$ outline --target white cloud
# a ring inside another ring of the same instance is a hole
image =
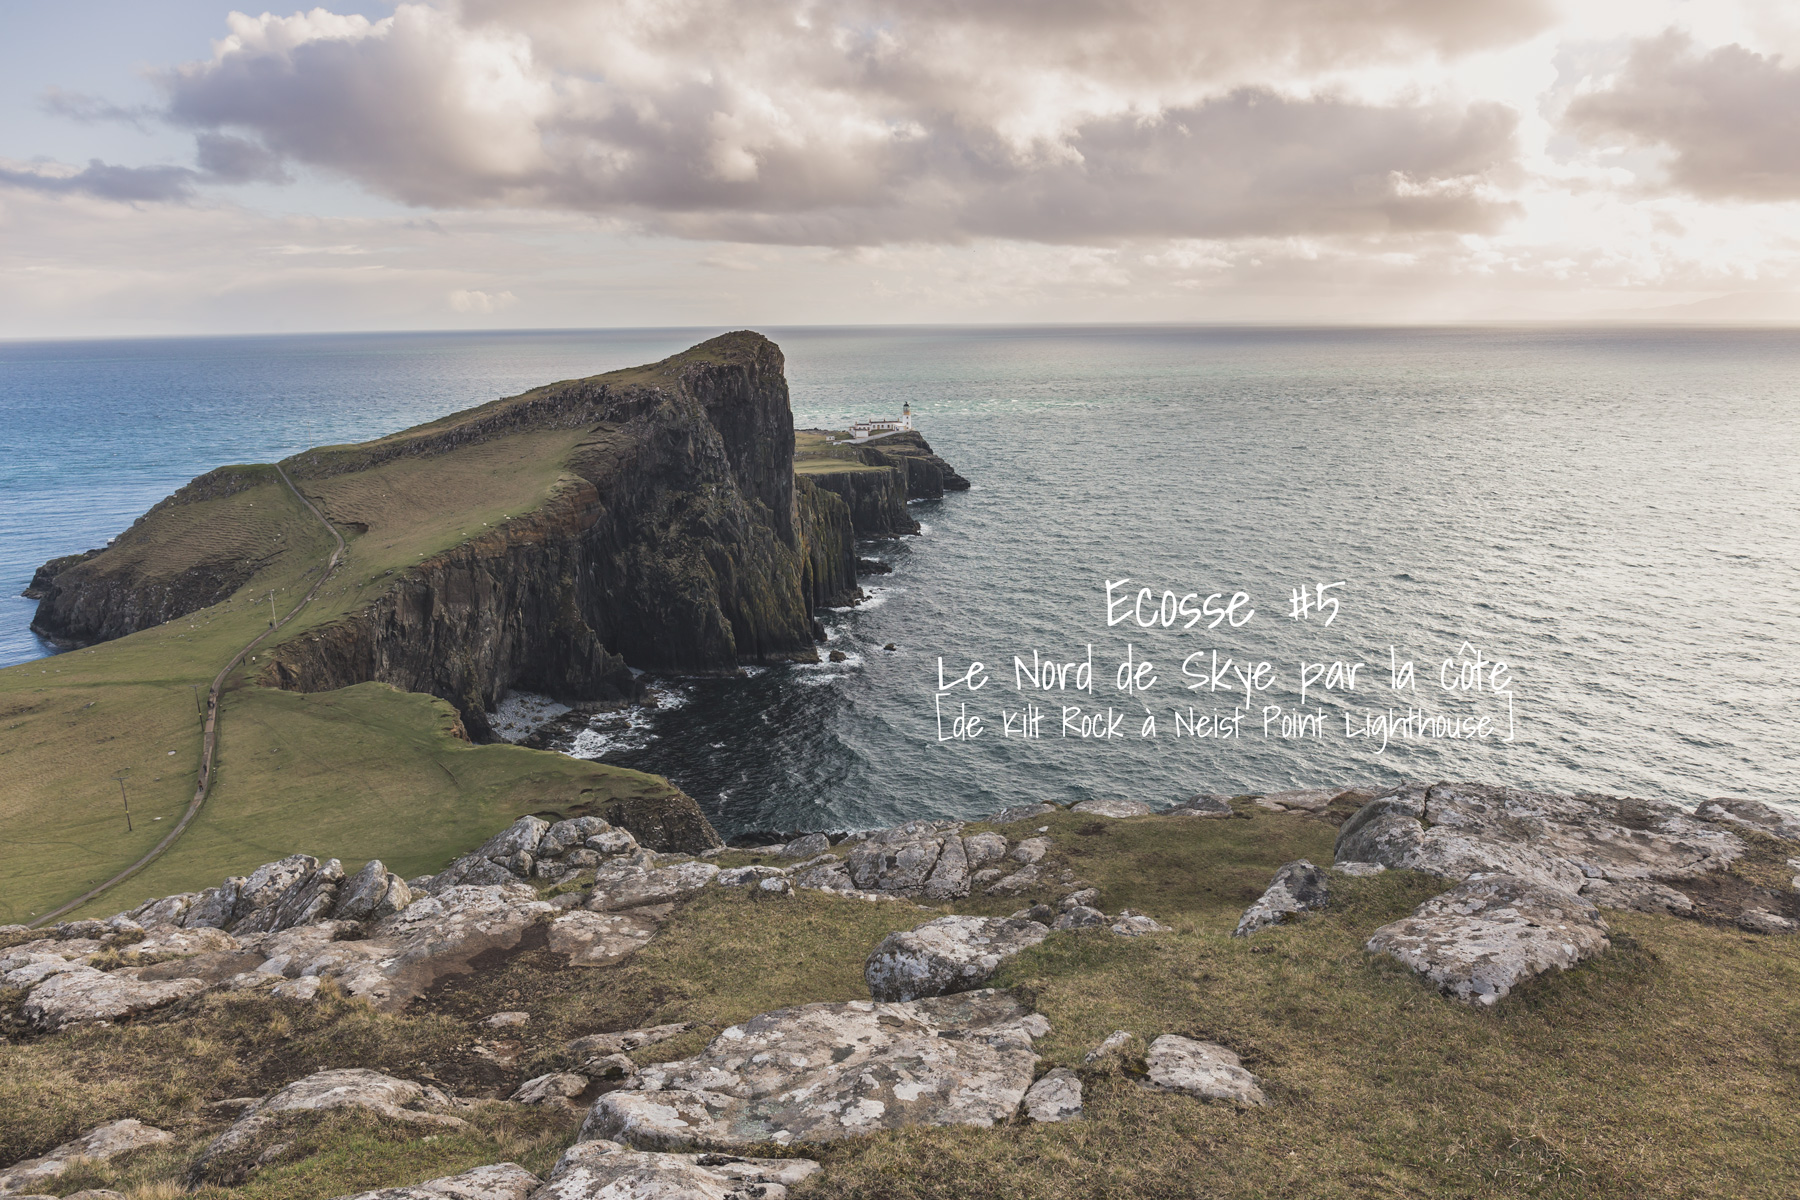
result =
[[[471,289],[456,289],[448,293],[447,298],[450,308],[458,313],[473,314],[491,314],[513,306],[518,299],[512,291],[489,292]]]

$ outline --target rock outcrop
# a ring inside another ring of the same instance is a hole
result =
[[[543,1181],[517,1164],[508,1162],[483,1166],[452,1176],[438,1178],[413,1185],[362,1192],[338,1200],[526,1200],[540,1189]]]
[[[55,1189],[56,1181],[76,1162],[103,1163],[128,1152],[173,1141],[173,1134],[128,1118],[100,1125],[76,1139],[58,1146],[42,1156],[17,1163],[0,1171],[0,1196],[14,1196],[47,1192]]]
[[[784,1200],[790,1187],[820,1170],[818,1163],[808,1159],[760,1159],[718,1154],[670,1154],[635,1150],[607,1139],[579,1141],[560,1158],[545,1185],[532,1200]]]
[[[1264,894],[1245,911],[1234,933],[1234,937],[1246,937],[1305,911],[1323,908],[1328,901],[1328,882],[1323,872],[1308,860],[1301,859],[1285,864],[1280,868]]]
[[[1148,1051],[1146,1081],[1150,1086],[1206,1099],[1222,1100],[1249,1107],[1266,1106],[1268,1102],[1257,1077],[1242,1067],[1240,1057],[1226,1047],[1173,1034],[1164,1034],[1153,1041]]]
[[[904,1001],[974,990],[990,980],[1004,959],[1043,941],[1052,930],[1035,920],[946,915],[907,931],[889,934],[865,961],[865,978],[873,998],[879,1001]]]
[[[767,1013],[725,1030],[694,1058],[644,1067],[625,1089],[601,1095],[582,1128],[581,1139],[610,1138],[645,1150],[731,1149],[755,1144],[820,1142],[915,1124],[995,1125],[1013,1115],[1034,1079],[1033,1040],[1048,1032],[1048,1023],[1006,992],[975,991],[905,1003],[848,1002],[811,1004]]]
[[[1592,903],[1571,892],[1533,880],[1507,875],[1475,875],[1446,893],[1423,902],[1410,917],[1376,929],[1366,945],[1371,952],[1386,953],[1429,978],[1444,991],[1468,1003],[1494,1004],[1523,982],[1548,970],[1569,968],[1609,948],[1607,927]]]

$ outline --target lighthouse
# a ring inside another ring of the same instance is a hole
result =
[[[909,431],[913,428],[910,406],[910,402],[903,403],[902,416],[900,424],[901,429]]]

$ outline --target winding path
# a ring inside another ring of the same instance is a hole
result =
[[[275,469],[293,494],[331,533],[336,545],[318,580],[291,610],[241,648],[213,679],[206,701],[202,752],[195,794],[179,821],[160,842],[136,862],[112,878],[56,909],[28,923],[29,928],[41,926],[80,907],[136,874],[158,858],[178,839],[200,811],[207,796],[217,745],[218,706],[222,688],[228,676],[254,648],[291,621],[313,599],[339,563],[347,547],[341,535],[312,502],[301,493],[277,463]]]

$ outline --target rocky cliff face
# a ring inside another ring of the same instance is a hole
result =
[[[886,435],[865,444],[835,443],[830,450],[831,457],[844,460],[844,470],[834,470],[813,458],[806,477],[818,488],[833,493],[847,505],[858,537],[889,537],[918,533],[918,523],[906,511],[907,500],[941,498],[946,491],[967,490],[971,485],[933,451],[920,433],[910,431]]]
[[[848,513],[812,489],[797,489],[791,470],[793,431],[780,350],[763,337],[729,334],[617,383],[603,377],[530,393],[536,422],[577,421],[590,427],[566,466],[577,478],[537,511],[422,563],[364,613],[279,647],[268,670],[268,681],[297,690],[328,690],[371,679],[441,696],[457,706],[473,737],[489,736],[485,715],[512,686],[577,700],[614,699],[633,693],[631,665],[695,673],[734,671],[739,663],[812,656],[814,606],[854,586]],[[482,419],[508,426],[516,419],[502,410]]]
[[[204,553],[183,561],[172,571],[151,545],[150,531],[158,522],[179,515],[175,511],[208,501],[225,500],[271,481],[273,473],[266,468],[224,466],[199,477],[150,509],[108,547],[53,559],[39,567],[24,595],[41,601],[31,624],[34,633],[60,645],[82,645],[118,638],[220,602],[244,585],[255,574],[270,548],[251,536],[231,536],[239,530],[223,530]]]

